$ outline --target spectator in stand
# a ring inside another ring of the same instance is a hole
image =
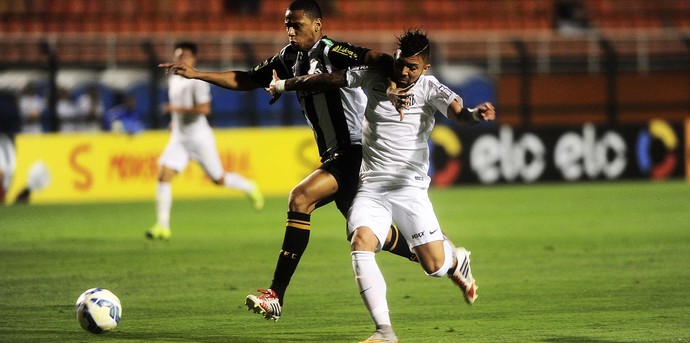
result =
[[[590,25],[585,6],[581,0],[556,0],[554,7],[554,26],[557,32],[564,35],[573,35],[586,33],[590,29]]]
[[[42,132],[41,119],[43,113],[46,109],[46,99],[38,93],[35,84],[29,82],[25,87],[19,96],[18,101],[18,105],[22,120],[22,127],[21,132],[26,133],[38,133]]]
[[[84,121],[84,131],[99,131],[103,125],[101,124],[104,116],[104,107],[100,91],[96,85],[90,85],[83,94],[78,97],[76,105],[80,116]]]
[[[109,131],[131,134],[137,133],[145,129],[145,126],[143,120],[143,115],[136,108],[136,97],[126,94],[120,104],[112,108],[106,113],[105,117],[104,130]]]
[[[58,89],[58,98],[56,108],[57,116],[60,122],[60,132],[74,132],[81,131],[83,127],[82,118],[80,118],[79,112],[74,101],[72,99],[69,90],[62,87]]]

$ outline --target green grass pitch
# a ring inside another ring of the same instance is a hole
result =
[[[245,199],[235,199],[173,202],[173,236],[169,242],[147,241],[143,233],[154,221],[154,202],[75,205],[0,206],[0,342],[356,342],[369,336],[374,328],[359,296],[352,275],[349,247],[344,237],[345,223],[332,204],[313,213],[311,243],[289,288],[281,321],[268,322],[244,309],[244,296],[269,285],[284,231],[287,198],[270,198],[263,213],[253,213]],[[660,182],[637,182],[558,184],[483,187],[477,186],[431,191],[431,197],[444,230],[455,243],[472,250],[472,267],[479,286],[479,297],[473,307],[465,305],[456,287],[446,278],[428,278],[418,265],[386,253],[376,255],[388,284],[388,297],[393,325],[401,342],[564,342],[569,343],[690,342],[690,185],[683,181]],[[96,336],[81,329],[75,319],[74,302],[81,292],[92,287],[107,287],[121,298],[124,316],[115,332]]]

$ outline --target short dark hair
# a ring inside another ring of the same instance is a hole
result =
[[[196,56],[197,54],[198,48],[196,44],[191,42],[179,42],[175,44],[174,50],[180,49],[184,49],[189,50]]]
[[[420,55],[425,61],[429,61],[430,49],[430,44],[426,33],[418,29],[408,29],[405,33],[397,38],[398,44],[398,48],[400,51],[400,56],[404,58],[410,57],[416,55]]]
[[[315,1],[311,0],[296,0],[289,5],[288,10],[293,11],[302,10],[304,11],[304,15],[308,17],[313,20],[320,18],[322,18],[322,12],[320,7]]]

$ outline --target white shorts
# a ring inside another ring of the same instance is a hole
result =
[[[199,163],[209,177],[214,180],[220,179],[225,174],[217,149],[214,136],[212,133],[205,135],[196,135],[191,137],[180,135],[172,135],[170,139],[158,161],[159,165],[181,172],[188,166],[190,159]]]
[[[11,139],[4,134],[0,133],[0,171],[2,171],[3,177],[3,181],[0,185],[7,192],[12,181],[16,166],[16,162],[15,149]]]
[[[444,240],[443,234],[429,198],[427,189],[422,189],[414,187],[403,187],[391,190],[383,190],[379,188],[367,188],[365,184],[360,187],[348,214],[348,238],[352,235],[357,228],[365,226],[371,229],[377,237],[379,241],[376,251],[380,250],[388,234],[391,224],[395,222],[403,236],[408,242],[410,248],[434,241]]]

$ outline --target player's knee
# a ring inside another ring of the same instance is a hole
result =
[[[161,182],[171,182],[173,178],[176,174],[176,171],[172,169],[166,167],[162,167],[158,175],[158,181]]]
[[[305,213],[309,213],[312,211],[311,207],[313,206],[312,201],[307,193],[300,187],[296,187],[291,191],[288,199],[290,211],[297,212]]]
[[[370,229],[364,227],[356,229],[351,241],[351,251],[375,251],[379,243],[378,239],[375,235]]]

